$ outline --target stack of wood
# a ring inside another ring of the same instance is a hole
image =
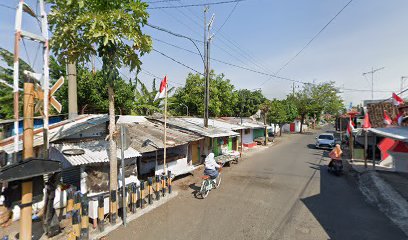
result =
[[[387,126],[384,122],[384,110],[387,114],[393,121],[392,125],[397,125],[397,122],[395,120],[400,110],[401,111],[403,112],[404,116],[408,116],[408,104],[403,105],[398,107],[389,102],[384,102],[382,103],[378,103],[368,104],[367,107],[371,124],[373,128],[379,128]],[[403,121],[402,126],[408,126],[408,122],[407,121]]]

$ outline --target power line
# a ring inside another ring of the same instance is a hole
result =
[[[0,7],[7,8],[13,10],[17,9],[16,8],[3,4],[0,3]]]
[[[217,34],[223,27],[229,19],[235,10],[237,6],[239,3],[240,2],[236,2],[236,3],[231,11],[223,23],[215,33],[214,35],[218,35]]]
[[[272,74],[245,67],[241,66],[231,63],[218,59],[214,58],[210,58],[211,60],[231,66],[238,68],[256,73],[263,75],[272,77],[288,81],[293,82],[304,84],[310,84],[317,85],[315,84],[299,80],[289,78],[276,75],[277,74]],[[173,47],[193,54],[198,55],[197,53],[188,49],[167,42],[156,38],[152,38],[153,40],[164,43],[165,44]],[[372,90],[365,89],[361,89],[343,88],[339,88],[344,91],[369,92]],[[382,92],[386,93],[393,92],[392,90],[375,90],[375,92]]]
[[[193,71],[201,75],[203,75],[202,73],[196,70],[191,67],[190,67],[183,63],[169,56],[158,50],[153,48],[152,50],[158,53],[167,58],[168,58],[173,61]]]
[[[246,1],[248,0],[230,0],[228,1],[214,2],[198,4],[181,5],[173,6],[168,6],[150,7],[146,8],[149,9],[156,9],[173,8],[178,8],[195,7],[203,6],[214,5],[218,5],[223,4],[234,3],[239,2]]]
[[[153,3],[154,4],[155,3],[170,2],[179,1],[181,0],[160,0],[156,1],[151,1],[145,2],[150,4]]]
[[[314,35],[312,39],[307,42],[302,49],[285,63],[275,74],[277,74],[279,73],[285,68],[301,54],[317,37],[333,22],[335,18],[340,15],[343,11],[345,9],[350,5],[353,0],[350,0],[331,20],[316,34]],[[269,78],[261,84],[261,86],[265,84],[266,82],[270,80],[270,78]]]

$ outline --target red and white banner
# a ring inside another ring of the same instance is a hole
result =
[[[404,103],[404,100],[396,94],[394,92],[392,95],[393,104],[396,106],[398,106]]]
[[[347,134],[349,137],[352,133],[354,129],[354,123],[351,118],[350,116],[349,122],[347,128]]]
[[[386,111],[384,109],[384,123],[387,125],[391,125],[392,124],[392,120],[391,119],[388,115]]]
[[[364,129],[368,129],[371,128],[371,124],[369,118],[369,114],[367,113],[365,113],[364,121],[363,123],[363,127]]]
[[[401,112],[400,111],[396,117],[396,121],[399,126],[401,126],[403,119],[403,113]]]
[[[155,97],[154,100],[155,101],[158,99],[165,98],[166,96],[167,80],[167,76],[165,76],[163,80],[162,80],[160,85],[159,92],[158,91]]]

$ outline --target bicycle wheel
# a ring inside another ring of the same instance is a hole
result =
[[[220,185],[222,178],[221,179],[221,174],[220,172],[216,179],[216,184],[215,188],[218,188]]]
[[[209,183],[209,181],[208,180],[204,180],[202,183],[200,190],[200,194],[203,199],[207,197],[209,192],[208,189],[208,187],[207,187]]]

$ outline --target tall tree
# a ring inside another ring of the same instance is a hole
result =
[[[156,112],[162,112],[163,104],[162,105],[163,99],[156,99],[155,101],[155,97],[158,91],[157,92],[156,83],[156,79],[153,79],[152,84],[152,89],[150,92],[149,90],[145,84],[138,79],[137,80],[137,86],[135,90],[135,94],[134,113],[137,115],[151,115]],[[171,93],[174,89],[175,88],[171,88],[169,89],[168,90],[168,94],[172,94]]]
[[[71,60],[79,62],[84,61],[89,61],[92,55],[97,55],[102,58],[102,72],[107,85],[109,108],[109,149],[110,171],[110,190],[115,193],[117,189],[117,167],[116,144],[113,138],[116,129],[115,122],[115,101],[114,86],[118,79],[118,69],[124,66],[129,67],[131,71],[135,69],[140,69],[141,62],[140,57],[151,50],[151,38],[143,33],[141,29],[147,22],[149,16],[146,10],[148,4],[138,0],[48,0],[51,4],[50,22],[53,33],[53,37],[51,40],[51,46],[54,52],[70,61]]]
[[[170,99],[169,107],[173,114],[178,115],[185,115],[185,105],[188,106],[189,112],[191,115],[202,116],[204,111],[204,99],[205,79],[201,75],[190,73],[187,77],[185,86],[177,89],[175,93]],[[210,96],[209,113],[211,117],[230,116],[234,114],[234,107],[238,101],[237,94],[234,90],[234,85],[231,84],[229,79],[225,79],[224,73],[217,75],[211,70],[210,77]]]
[[[296,107],[293,102],[286,100],[288,99],[281,100],[273,99],[270,103],[270,108],[268,116],[268,119],[269,123],[273,123],[279,125],[280,129],[280,136],[281,134],[283,124],[285,124],[293,121],[297,116],[297,111]]]
[[[249,117],[253,115],[258,111],[260,106],[266,99],[264,95],[262,94],[261,90],[256,90],[252,91],[247,89],[241,89],[236,91],[236,94],[238,99],[234,107],[234,114],[232,115],[236,116]]]

